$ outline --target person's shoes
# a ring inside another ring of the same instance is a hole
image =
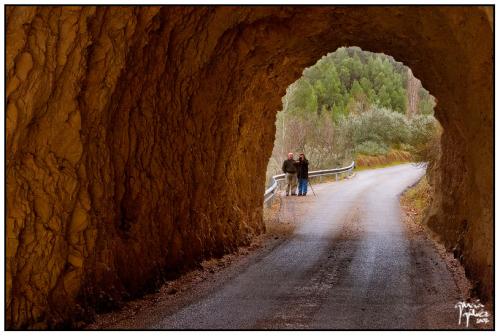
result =
[[[302,197],[303,196],[306,196],[307,193],[303,193]]]
[[[298,196],[302,196],[301,192],[300,194],[299,192]]]
[[[296,194],[294,193],[290,194],[293,196],[296,196]]]

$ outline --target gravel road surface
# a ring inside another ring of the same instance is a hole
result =
[[[458,324],[458,313],[454,306],[462,298],[450,272],[430,241],[412,238],[402,222],[399,201],[400,194],[419,179],[426,171],[411,164],[405,164],[392,167],[359,172],[351,179],[315,185],[316,198],[309,190],[307,197],[287,197],[282,200],[282,211],[290,217],[296,211],[301,213],[296,220],[295,232],[289,238],[259,258],[239,269],[235,275],[221,279],[217,285],[205,290],[198,290],[188,301],[173,308],[139,313],[134,319],[136,324],[115,325],[110,328],[185,329],[443,329],[462,328]]]

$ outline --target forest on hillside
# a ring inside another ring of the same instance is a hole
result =
[[[288,152],[304,152],[310,161],[310,170],[342,166],[362,156],[383,156],[395,151],[407,153],[416,161],[424,161],[428,159],[430,148],[436,148],[440,130],[439,124],[433,116],[436,103],[434,98],[413,75],[408,67],[389,56],[364,51],[357,47],[344,47],[323,57],[314,65],[304,70],[302,77],[288,87],[283,100],[283,109],[277,113],[275,146],[268,167],[268,176],[280,173],[281,165]]]

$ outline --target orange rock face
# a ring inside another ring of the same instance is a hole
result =
[[[441,164],[433,176],[436,195],[428,222],[463,262],[483,299],[492,299],[493,178],[492,9],[476,7],[61,7],[6,7],[7,121],[7,294],[7,328],[61,327],[92,314],[96,307],[113,307],[119,300],[142,293],[169,271],[194,264],[203,258],[229,252],[264,230],[261,214],[266,165],[274,143],[274,120],[287,86],[323,55],[342,46],[356,45],[365,50],[388,53],[406,64],[438,100],[437,115],[444,129]]]

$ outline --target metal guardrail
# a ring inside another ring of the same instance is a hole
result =
[[[334,175],[338,176],[338,174],[348,172],[352,172],[355,164],[354,160],[349,166],[345,167],[329,169],[324,170],[312,171],[308,174],[309,178],[320,177],[318,176]],[[285,174],[280,174],[272,177],[272,183],[270,187],[265,191],[264,196],[264,204],[265,204],[274,197],[278,186],[278,182],[285,179]]]

